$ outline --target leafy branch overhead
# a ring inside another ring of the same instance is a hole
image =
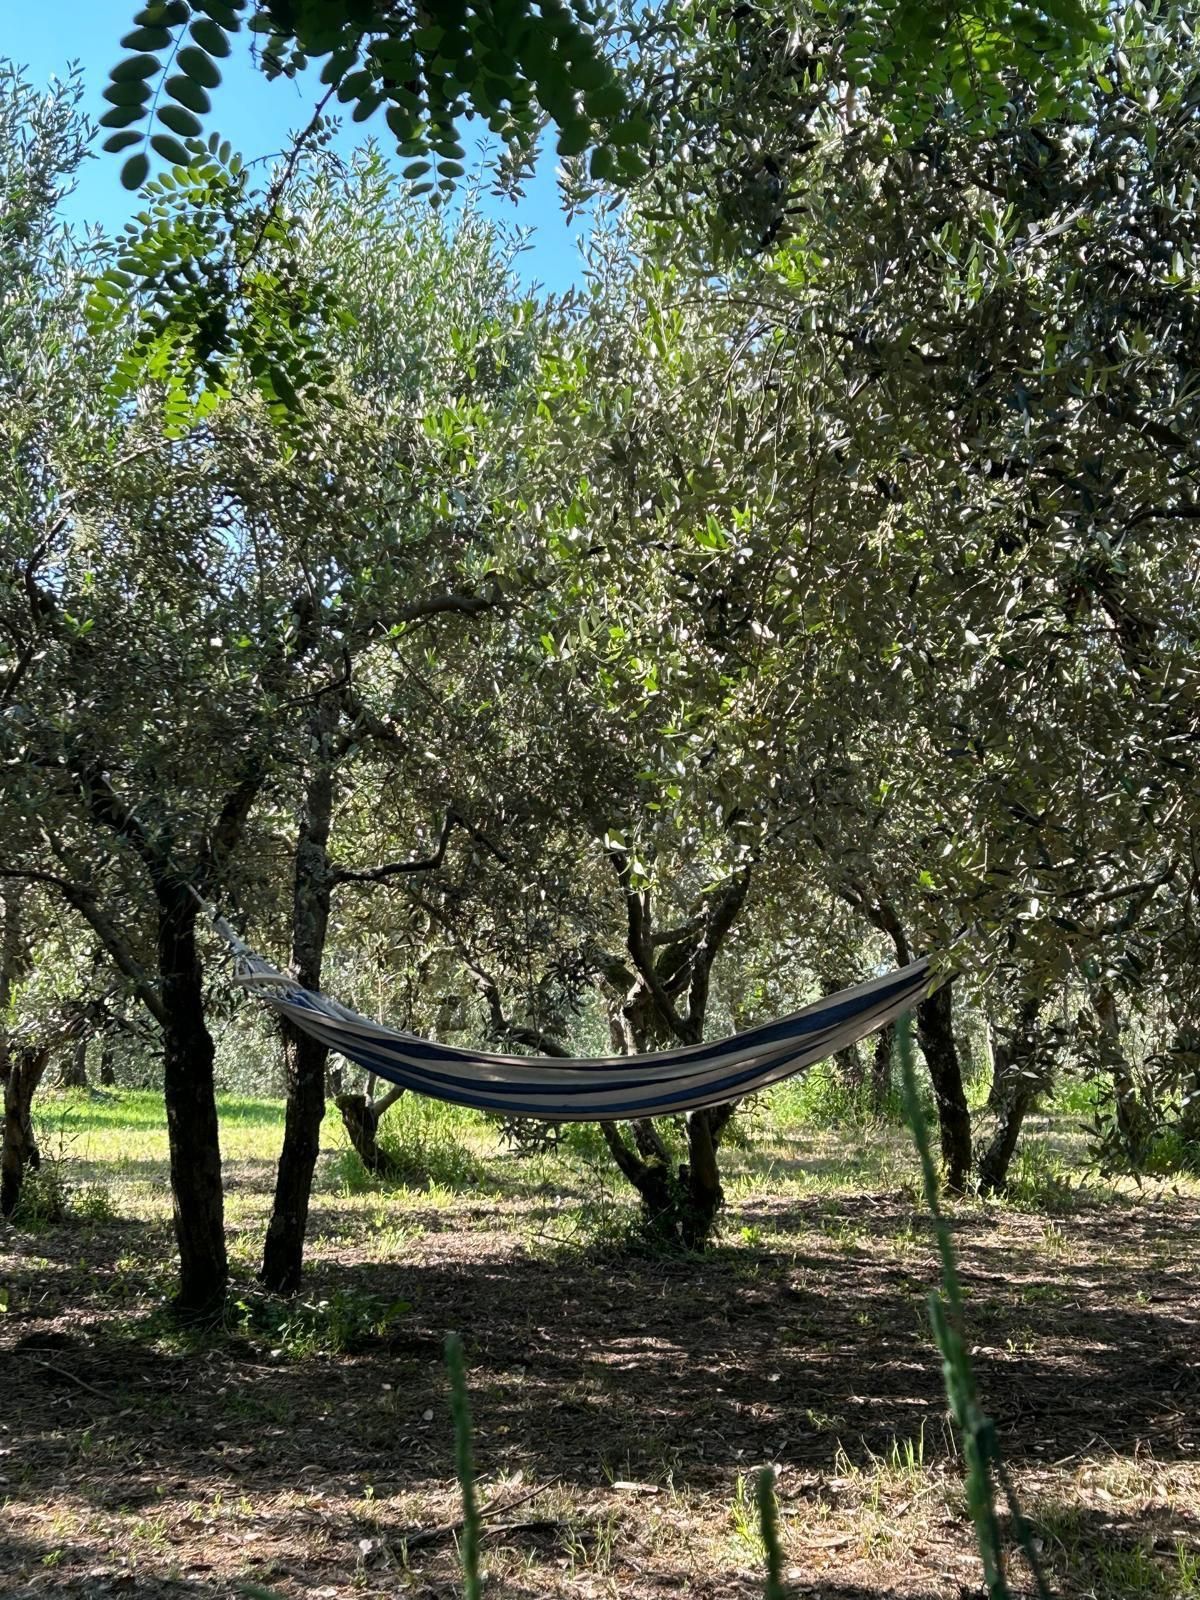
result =
[[[293,244],[294,222],[273,190],[264,195],[251,188],[241,158],[215,132],[204,142],[189,137],[179,148],[180,161],[144,186],[145,207],[126,226],[116,259],[94,282],[86,305],[94,332],[128,330],[127,313],[136,302],[138,316],[115,363],[111,388],[118,398],[131,394],[147,379],[164,385],[164,418],[169,431],[180,434],[227,395],[234,370],[244,371],[269,405],[281,413],[301,411],[305,392],[320,384],[331,402],[326,365],[319,354],[317,330],[342,317],[318,278],[298,268]]]
[[[418,6],[388,0],[266,0],[255,9],[242,0],[150,0],[121,42],[130,53],[112,69],[105,95],[111,108],[100,121],[113,131],[104,148],[111,152],[131,151],[121,173],[126,188],[137,189],[149,175],[151,150],[171,166],[187,164],[186,139],[199,137],[234,37],[246,24],[257,60],[267,77],[294,76],[319,59],[321,83],[362,123],[382,108],[400,154],[410,160],[404,174],[423,192],[447,192],[463,174],[464,151],[457,125],[460,119],[482,118],[493,133],[519,152],[529,152],[546,118],[557,124],[559,154],[572,157],[591,149],[594,178],[626,183],[646,170],[638,148],[649,140],[649,123],[630,108],[625,87],[601,48],[602,17],[581,0],[498,0],[468,7],[465,0],[429,0]]]

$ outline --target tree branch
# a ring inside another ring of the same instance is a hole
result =
[[[212,880],[221,863],[229,856],[239,843],[250,811],[263,783],[265,774],[263,767],[257,761],[249,772],[227,795],[221,807],[216,824],[204,844],[198,876],[200,893],[206,893],[212,886]]]
[[[488,1008],[493,1030],[498,1036],[558,1059],[569,1059],[569,1052],[556,1040],[534,1027],[513,1022],[504,1010],[498,982],[475,958],[457,933],[435,906],[410,888],[409,896],[447,936],[465,968],[470,972]]]
[[[74,780],[77,791],[94,820],[128,842],[144,865],[157,892],[166,886],[168,863],[165,853],[153,844],[132,810],[120,799],[108,778],[96,762],[88,763],[76,759],[67,761],[66,767]]]
[[[498,594],[480,595],[448,591],[431,594],[392,610],[387,618],[376,619],[376,628],[388,628],[441,614],[450,613],[477,615],[494,608],[500,603]]]
[[[12,879],[33,882],[56,889],[93,929],[117,966],[131,982],[138,997],[158,1023],[165,1028],[168,1019],[159,994],[134,956],[128,944],[98,905],[93,894],[81,885],[47,872],[30,869],[0,868],[0,879]]]
[[[641,894],[632,886],[632,869],[628,852],[612,849],[609,856],[625,899],[627,915],[627,946],[637,972],[651,993],[664,1020],[679,1039],[685,1042],[693,1042],[687,1020],[678,1012],[655,964],[647,923],[646,907]]]
[[[703,1025],[708,999],[712,966],[747,896],[751,880],[751,867],[748,862],[721,891],[707,913],[703,939],[694,953],[688,1003],[688,1021],[697,1037]]]
[[[352,882],[363,883],[379,883],[396,876],[414,872],[435,870],[442,865],[450,835],[455,826],[459,826],[503,863],[507,858],[481,831],[451,808],[446,813],[434,852],[426,857],[388,863],[370,869],[332,868],[332,881],[335,885]]]
[[[648,1170],[646,1166],[624,1141],[616,1124],[606,1121],[599,1124],[602,1134],[618,1168],[631,1184],[640,1192]]]

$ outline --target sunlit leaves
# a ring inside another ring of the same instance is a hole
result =
[[[145,208],[129,226],[118,260],[97,279],[87,307],[93,327],[100,331],[133,321],[134,334],[123,351],[112,383],[117,396],[129,395],[148,382],[163,387],[166,422],[173,431],[184,432],[243,374],[279,414],[300,416],[306,393],[326,375],[313,343],[313,329],[328,312],[320,284],[297,270],[291,254],[290,225],[271,199],[251,192],[243,163],[214,133],[205,144],[192,137],[156,132],[151,139],[153,150],[172,166],[144,187]],[[127,162],[126,178],[145,185],[150,167],[144,151]]]
[[[886,127],[891,142],[909,147],[950,127],[984,141],[1000,128],[1014,105],[1032,104],[1041,115],[1079,115],[1091,70],[1103,56],[1099,0],[1053,0],[1044,8],[1014,0],[973,0],[965,6],[910,0],[872,0],[852,10],[815,0],[784,15],[767,7],[712,6],[705,0],[669,0],[645,51],[630,68],[656,122],[650,142],[653,202],[648,206],[667,252],[681,240],[709,264],[755,255],[788,237],[802,214],[809,167],[827,140],[864,120]],[[604,162],[592,177],[607,177]]]
[[[608,152],[600,167],[613,181],[633,177],[645,168],[633,147],[646,141],[649,126],[628,119],[624,83],[607,59],[592,10],[581,3],[534,6],[533,0],[511,0],[503,7],[469,8],[454,0],[434,0],[424,13],[358,0],[318,0],[299,8],[288,0],[262,0],[249,17],[249,28],[260,41],[260,64],[268,77],[297,75],[312,58],[325,58],[320,77],[362,123],[383,108],[402,155],[432,159],[437,172],[430,186],[445,195],[463,175],[464,152],[456,126],[461,118],[479,117],[515,151],[531,151],[546,115],[558,125],[561,154],[578,154],[592,147]],[[199,118],[209,111],[208,95],[222,80],[217,60],[231,54],[230,36],[247,10],[245,0],[178,0],[146,7],[123,43],[137,54],[113,69],[112,88],[156,77],[162,57],[166,94]],[[123,89],[120,107],[136,106],[135,90]],[[106,123],[121,128],[138,118]]]

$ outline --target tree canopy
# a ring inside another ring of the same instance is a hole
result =
[[[40,101],[11,78],[2,128],[15,205],[4,218],[8,562],[3,581],[4,873],[70,908],[85,965],[100,950],[163,1043],[165,1081],[193,1134],[174,1145],[183,1211],[208,1217],[188,1238],[184,1275],[197,1302],[219,1293],[222,1279],[212,1016],[221,1005],[195,897],[215,896],[315,987],[332,973],[363,1009],[381,1010],[380,964],[396,969],[393,1019],[545,1053],[685,1044],[929,949],[952,979],[918,1011],[950,1185],[1002,1186],[1023,1118],[1058,1070],[1089,1071],[1108,1084],[1107,1155],[1132,1162],[1192,1114],[1196,1065],[1195,837],[1197,408],[1196,62],[1182,11],[1130,5],[1066,99],[1017,87],[989,121],[943,95],[937,116],[902,133],[890,95],[812,73],[791,83],[807,122],[759,109],[794,156],[751,251],[726,252],[749,219],[726,179],[753,123],[732,124],[628,183],[624,210],[597,219],[579,292],[539,303],[513,281],[513,242],[472,208],[439,210],[370,143],[347,165],[316,146],[260,189],[230,149],[190,134],[189,162],[151,179],[122,241],[85,250],[55,223],[55,199],[86,148],[72,88]],[[673,1236],[700,1243],[720,1208],[719,1149],[736,1131],[725,1108],[676,1128],[605,1129],[606,1149]],[[328,1063],[289,1038],[289,1154],[277,1188],[269,1279],[295,1286]],[[774,49],[765,19],[753,11],[722,36],[706,18],[679,63],[672,139],[703,101],[715,50]],[[996,1039],[994,1120],[973,1120],[963,1077],[969,1018]],[[638,96],[666,69],[648,41],[629,71]]]

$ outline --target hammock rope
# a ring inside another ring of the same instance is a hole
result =
[[[213,924],[238,958],[235,982],[331,1050],[396,1085],[438,1099],[482,1110],[555,1122],[623,1120],[670,1115],[724,1103],[764,1089],[849,1046],[890,1023],[919,1002],[936,985],[928,958],[838,992],[783,1018],[722,1039],[649,1054],[572,1059],[481,1052],[439,1043],[379,1024],[320,993],[308,990],[253,952],[218,915]]]

